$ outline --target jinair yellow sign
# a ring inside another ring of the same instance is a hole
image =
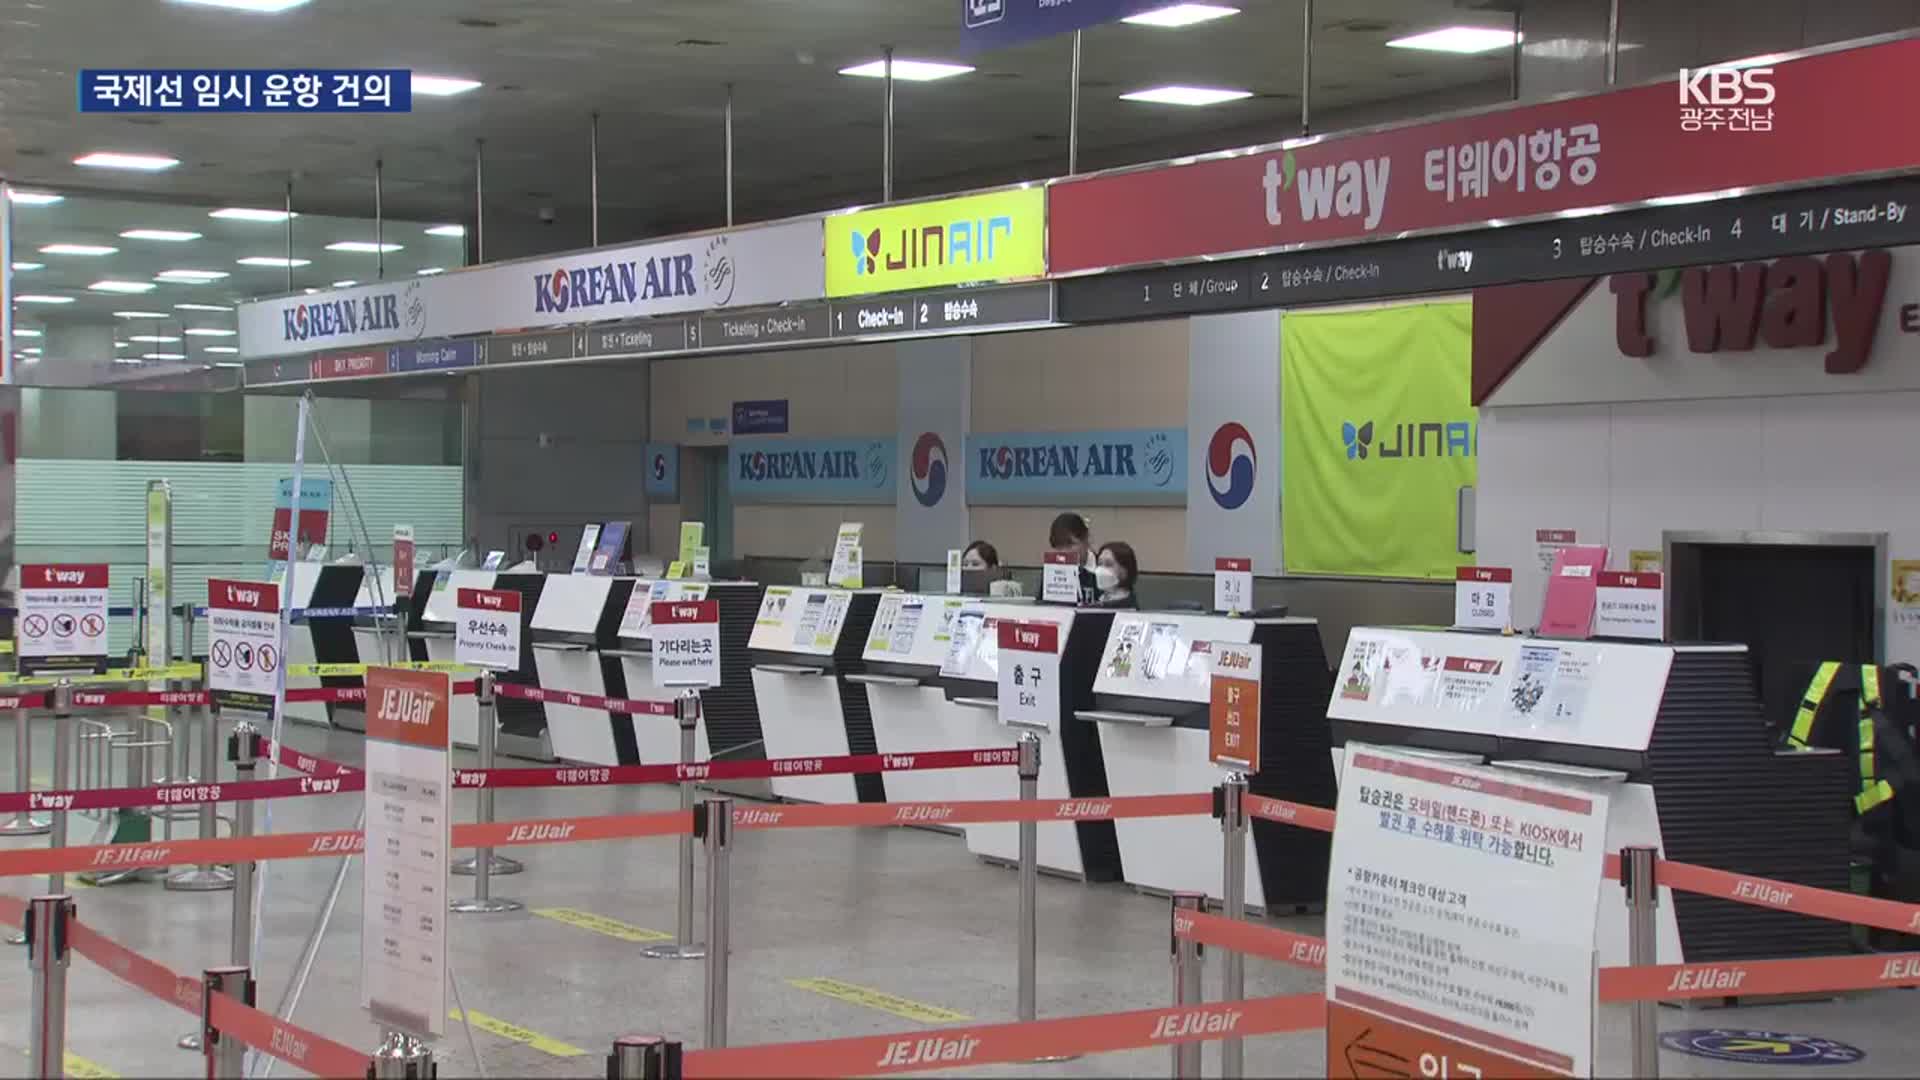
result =
[[[1041,277],[1045,272],[1045,192],[1037,186],[941,200],[865,210],[827,217],[825,248],[827,294],[832,297],[854,296],[902,290]]]

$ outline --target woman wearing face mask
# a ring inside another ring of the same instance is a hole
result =
[[[961,565],[963,571],[981,571],[998,570],[1001,564],[996,548],[991,543],[981,540],[976,540],[969,544],[962,554]]]
[[[1129,543],[1114,540],[1099,547],[1095,568],[1093,572],[1098,593],[1097,606],[1107,608],[1138,610],[1139,606],[1135,593],[1138,575],[1137,557]]]
[[[1053,519],[1049,529],[1048,546],[1052,551],[1072,553],[1074,565],[1079,566],[1079,604],[1090,607],[1099,601],[1093,573],[1094,561],[1089,528],[1084,518],[1076,512],[1062,512]]]

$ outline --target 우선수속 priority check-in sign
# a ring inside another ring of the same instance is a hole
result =
[[[104,670],[107,656],[107,633],[109,569],[106,564],[30,564],[21,567],[17,655],[23,673],[59,670]]]
[[[280,666],[281,618],[278,584],[220,579],[208,579],[209,689],[221,705],[264,711],[272,708]]]
[[[720,686],[721,674],[717,600],[660,600],[651,605],[651,628],[654,680],[661,686],[677,688],[708,688]]]
[[[1001,620],[997,626],[999,652],[998,699],[1000,721],[1007,726],[1052,731],[1056,728],[1060,715],[1060,626],[1052,622]]]
[[[496,670],[518,670],[521,662],[521,594],[516,591],[458,588],[456,592],[457,611],[455,660],[459,663]]]

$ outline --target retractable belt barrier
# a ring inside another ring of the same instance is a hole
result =
[[[501,682],[496,684],[496,692],[499,697],[536,702],[550,703],[589,709],[597,709],[624,715],[645,715],[671,717],[677,715],[674,701],[631,700]]]
[[[172,664],[111,669],[101,673],[78,671],[67,673],[23,676],[9,673],[0,673],[0,686],[25,686],[50,687],[64,680],[75,686],[170,680],[188,680],[201,678],[204,673],[203,665],[191,661]]]

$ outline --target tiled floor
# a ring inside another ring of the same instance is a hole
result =
[[[908,830],[807,829],[741,834],[734,854],[730,1032],[732,1045],[923,1030],[935,1024],[1008,1021],[1014,1012],[1016,875],[970,858],[958,837]],[[661,1033],[698,1045],[704,972],[701,963],[646,959],[640,944],[570,921],[524,912],[454,916],[451,935],[455,979],[467,1008],[539,1038],[534,1044],[512,1041],[497,1023],[471,1033],[478,1063],[457,1021],[438,1048],[442,1076],[599,1076],[610,1039],[622,1033]],[[1169,1001],[1166,901],[1119,888],[1042,879],[1039,894],[1038,1001],[1042,1017],[1150,1007]],[[673,839],[520,848],[527,873],[494,880],[494,891],[540,909],[567,908],[649,930],[671,931],[674,921]],[[1852,1066],[1818,1068],[1817,1075],[1902,1076],[1920,1069],[1913,995],[1895,990],[1848,1000],[1727,1010],[1660,1010],[1663,1029],[1726,1027],[1816,1035],[1862,1048],[1867,1056]],[[77,959],[70,981],[69,1050],[120,1076],[202,1076],[199,1056],[172,1048],[194,1020]],[[227,961],[231,894],[166,893],[155,883],[75,890],[81,918],[111,937],[184,973]],[[301,1026],[369,1050],[376,1037],[359,1000],[359,865],[356,859],[294,1020]],[[272,863],[258,974],[263,1005],[280,1002],[338,863],[328,859]],[[678,797],[668,789],[500,790],[500,819],[671,808]],[[1248,1040],[1246,1069],[1251,1076],[1314,1075],[1324,1070],[1324,1035],[1314,1032]],[[0,954],[15,974],[0,979],[0,1076],[25,1075],[27,995],[24,949]],[[1137,1076],[1167,1071],[1166,1050],[1101,1055],[1057,1064],[969,1070],[978,1075]],[[286,800],[275,804],[276,832],[352,826],[358,796]],[[1254,959],[1247,963],[1249,995],[1318,990],[1314,973]],[[1661,1070],[1676,1077],[1779,1073],[1780,1067],[1726,1063],[1664,1052]],[[350,764],[360,759],[359,737],[295,725],[290,743]],[[1626,1017],[1611,1008],[1602,1018],[1597,1049],[1604,1074],[1627,1073]],[[0,890],[25,897],[36,883],[8,878]],[[1293,917],[1279,924],[1318,934],[1318,919]],[[456,818],[471,819],[471,796],[456,797]],[[1218,964],[1207,972],[1207,993],[1218,994]],[[12,777],[11,756],[0,756],[0,776]],[[7,847],[44,841],[0,840]]]

